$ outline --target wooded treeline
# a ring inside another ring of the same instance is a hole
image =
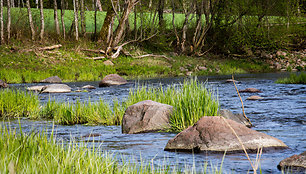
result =
[[[251,51],[265,49],[269,50],[284,47],[298,48],[305,47],[305,2],[300,0],[182,0],[64,0],[0,0],[0,30],[1,44],[7,44],[12,39],[30,38],[34,41],[39,40],[43,41],[47,38],[53,37],[59,41],[69,39],[80,40],[89,39],[98,43],[102,53],[109,57],[116,58],[127,44],[136,44],[148,47],[153,50],[165,50],[187,55],[201,56],[208,52],[216,52],[224,54],[247,54]],[[53,18],[51,27],[50,17]]]

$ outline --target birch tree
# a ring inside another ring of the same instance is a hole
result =
[[[31,33],[31,37],[34,42],[35,39],[35,32],[32,16],[30,4],[30,1],[28,0],[26,0],[26,4],[27,8],[29,21]]]
[[[75,38],[78,42],[79,37],[78,28],[78,0],[73,0],[74,11],[74,15],[75,29]]]
[[[7,42],[11,41],[10,40],[11,26],[11,0],[7,0],[7,40],[8,38]]]
[[[58,19],[57,6],[57,0],[54,0],[54,16],[55,26],[56,32],[58,36],[60,35],[60,31]]]
[[[86,22],[85,15],[85,11],[84,0],[80,0],[80,11],[81,25],[81,34],[84,36],[86,32],[86,25],[85,20]]]
[[[64,19],[65,9],[65,5],[64,0],[61,0],[61,20],[62,28],[63,36],[64,40],[66,37],[66,33]]]
[[[43,5],[43,0],[40,0],[40,15],[41,19],[40,17],[41,24],[40,37],[41,40],[45,39],[44,38],[44,29],[45,27],[44,20]]]
[[[0,26],[1,24],[0,29],[0,39],[1,45],[4,44],[4,28],[3,23],[4,25],[3,18],[3,0],[0,0]]]

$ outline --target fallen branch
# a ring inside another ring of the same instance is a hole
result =
[[[99,54],[105,54],[105,51],[104,50],[100,50],[88,49],[81,49],[81,51],[93,52]]]
[[[103,56],[99,56],[101,57],[85,57],[85,59],[95,60],[99,60],[107,58]]]
[[[28,52],[35,51],[33,52],[38,51],[43,51],[56,49],[62,47],[62,45],[60,44],[56,45],[54,45],[45,47],[41,47],[30,49],[25,49],[20,51],[21,53],[26,52]]]
[[[153,57],[158,58],[156,57],[164,58],[170,62],[174,62],[176,60],[172,60],[174,59],[168,57],[164,55],[159,55],[149,54],[145,54],[147,55],[142,55],[134,57],[135,58],[142,58],[149,57]]]

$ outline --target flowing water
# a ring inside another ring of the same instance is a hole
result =
[[[235,77],[240,83],[237,84],[238,89],[253,88],[259,89],[263,92],[257,94],[265,99],[256,101],[246,100],[246,98],[254,94],[244,93],[241,94],[244,104],[246,114],[255,126],[253,129],[268,134],[281,140],[290,147],[289,149],[264,152],[261,157],[260,167],[263,173],[282,173],[277,169],[277,165],[281,160],[294,154],[298,154],[306,150],[306,85],[289,84],[276,84],[275,79],[289,75],[282,73],[273,73],[269,74],[242,74]],[[223,158],[223,154],[201,153],[195,154],[180,152],[168,152],[163,150],[169,139],[173,138],[177,134],[171,133],[154,133],[136,134],[130,135],[121,133],[121,126],[97,126],[75,125],[71,126],[53,125],[58,138],[68,141],[73,138],[78,142],[89,141],[88,145],[100,146],[104,150],[112,152],[118,156],[132,162],[143,161],[153,162],[156,166],[164,164],[177,165],[182,168],[195,165],[200,172],[207,161],[209,166],[220,167]],[[44,102],[48,101],[49,97],[61,101],[76,101],[77,99],[82,101],[90,99],[93,102],[102,98],[110,103],[116,98],[121,102],[127,97],[130,89],[135,87],[136,83],[153,85],[154,86],[175,84],[183,82],[184,78],[165,78],[163,79],[154,79],[134,81],[130,81],[131,83],[121,86],[94,89],[88,92],[61,94],[40,94],[41,101]],[[225,80],[231,78],[230,76],[207,76],[203,77],[198,77],[199,82],[208,80],[209,85],[217,91],[221,108],[229,109],[235,113],[242,113],[241,104],[234,87],[232,83],[225,83]],[[223,173],[247,173],[251,168],[249,162],[243,153],[236,154],[226,154],[223,163]],[[43,130],[51,131],[53,126],[52,121],[34,121],[26,119],[21,119],[20,121],[23,131]],[[98,82],[78,82],[76,83],[66,83],[75,90],[87,84],[98,87]],[[80,138],[91,133],[101,134],[100,136],[92,138]],[[16,119],[15,121],[5,122],[13,127],[19,127],[19,123]],[[21,88],[40,84],[16,84],[15,87]],[[255,160],[257,154],[251,154],[250,158]]]

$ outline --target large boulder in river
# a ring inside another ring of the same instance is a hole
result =
[[[258,90],[260,89],[252,88],[245,88],[247,89],[239,90],[240,93],[260,93],[263,91]]]
[[[253,126],[252,125],[248,119],[245,119],[247,118],[242,115],[244,114],[235,114],[230,111],[226,109],[221,109],[223,110],[219,110],[217,115],[220,116],[224,117],[225,118],[230,119],[237,122],[242,124],[249,128]]]
[[[292,171],[303,173],[301,172],[305,173],[306,171],[306,151],[298,155],[294,155],[281,161],[278,166],[277,166],[279,170],[288,170],[290,174],[291,170]]]
[[[7,88],[8,86],[8,84],[1,80],[0,81],[0,88]]]
[[[270,149],[287,148],[287,145],[280,140],[268,135],[256,131],[246,127],[245,125],[236,122],[232,120],[217,116],[204,116],[196,123],[175,136],[173,139],[169,140],[164,150],[171,151],[189,151],[198,152],[202,151],[223,152],[225,151],[230,152],[239,152],[244,151],[242,147],[236,136],[228,125],[230,125],[238,136],[243,144],[246,150],[252,152],[257,152],[258,147],[263,147],[263,149],[272,148]]]
[[[144,100],[146,101],[139,102],[135,104],[130,106],[127,108],[123,117],[122,124],[122,133],[133,134],[138,133],[153,132],[170,128],[169,120],[171,113],[172,115],[173,108],[172,106],[164,104],[149,100]]]
[[[40,81],[42,83],[60,83],[63,81],[57,76],[51,76],[53,77],[49,77],[45,79]]]
[[[47,85],[42,88],[41,93],[67,93],[71,92],[71,87],[67,86],[69,85],[63,84],[49,84],[51,85]]]
[[[105,76],[99,84],[99,87],[107,87],[115,85],[122,85],[127,83],[127,81],[123,78],[117,74],[110,74],[106,76]]]

